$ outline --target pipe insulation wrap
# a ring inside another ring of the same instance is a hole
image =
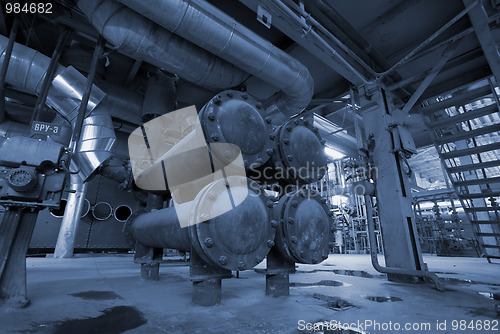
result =
[[[146,61],[167,71],[178,75],[186,80],[201,86],[217,88],[228,88],[236,86],[243,82],[248,75],[240,69],[192,43],[174,34],[152,22],[134,11],[112,0],[78,0],[78,6],[88,18],[90,22],[107,41],[112,44],[121,52],[135,59]]]
[[[94,84],[90,97],[80,139],[75,153],[74,162],[80,171],[80,176],[85,182],[97,168],[111,156],[111,149],[116,139],[110,113],[105,104],[100,102],[105,98],[105,94]],[[50,58],[34,50],[19,44],[15,43],[12,53],[12,57],[7,72],[6,83],[17,88],[33,94],[39,94],[50,63]],[[47,97],[47,104],[54,108],[60,116],[67,120],[74,127],[76,116],[81,102],[87,79],[79,72],[71,66],[66,68],[59,65]],[[0,48],[3,58],[8,42],[8,38],[0,35]]]
[[[285,116],[292,116],[300,112],[309,104],[314,92],[314,82],[308,70],[302,63],[245,27],[214,6],[202,0],[118,0],[128,7],[170,31],[231,63],[264,81],[280,89],[266,104],[276,106]],[[86,3],[101,2],[98,0],[80,1],[81,4]]]

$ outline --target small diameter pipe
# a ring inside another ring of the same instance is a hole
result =
[[[440,291],[444,291],[444,287],[442,283],[439,279],[437,275],[431,272],[427,271],[415,270],[398,268],[388,267],[384,267],[379,264],[377,255],[377,251],[375,231],[375,225],[373,217],[373,209],[371,203],[371,195],[364,194],[365,198],[367,218],[367,222],[369,239],[371,259],[373,267],[379,272],[387,274],[401,275],[418,277],[425,278],[432,280],[434,284],[436,289]]]

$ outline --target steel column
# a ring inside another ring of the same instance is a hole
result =
[[[376,191],[381,227],[384,243],[384,251],[386,266],[414,270],[421,270],[425,268],[422,258],[411,203],[411,189],[409,183],[409,178],[405,171],[405,164],[398,151],[394,151],[394,139],[390,128],[396,125],[391,104],[386,98],[382,90],[375,90],[371,98],[372,106],[365,107],[362,111],[367,139],[369,143],[369,147],[373,147],[369,154],[376,171],[376,175],[372,175],[376,185]],[[408,277],[404,277],[399,275],[389,274],[389,280],[397,280],[408,281]]]
[[[13,306],[25,306],[29,301],[26,297],[26,255],[28,247],[36,221],[38,209],[15,207],[7,207],[5,212],[0,214],[0,302],[5,302]]]

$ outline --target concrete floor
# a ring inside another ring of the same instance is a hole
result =
[[[496,331],[452,330],[452,320],[466,320],[468,324],[488,320],[498,323],[499,316],[495,309],[497,303],[490,294],[500,291],[500,264],[488,264],[485,259],[471,258],[445,258],[426,255],[425,259],[431,271],[436,271],[447,281],[446,292],[438,292],[428,284],[406,284],[389,282],[372,268],[368,255],[332,255],[320,265],[299,265],[297,274],[290,276],[294,284],[289,297],[274,298],[265,296],[265,275],[252,270],[240,273],[240,278],[223,280],[222,305],[206,308],[191,305],[191,283],[189,279],[189,267],[183,263],[162,264],[160,282],[140,281],[138,267],[131,256],[92,256],[58,260],[51,258],[31,258],[27,259],[28,293],[32,303],[24,309],[0,308],[0,333],[7,333],[204,333],[319,333],[319,331],[299,331],[299,320],[303,324],[334,320],[345,323],[369,320],[378,322],[379,326],[387,326],[391,320],[393,330],[371,327],[362,328],[369,333],[483,333],[500,333],[500,323]],[[431,324],[431,330],[394,330],[395,321],[403,327],[406,323]],[[393,297],[391,301],[381,302],[384,298],[370,300],[365,297]],[[441,325],[441,331],[436,329],[437,320]],[[442,323],[447,320],[445,331]],[[263,262],[258,268],[266,267]]]

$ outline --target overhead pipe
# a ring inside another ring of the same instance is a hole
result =
[[[86,117],[83,123],[82,134],[74,160],[79,163],[80,175],[84,180],[88,179],[99,166],[111,156],[111,149],[116,139],[109,110],[105,109],[107,105],[101,102],[106,95],[98,87],[93,86],[89,101],[86,110]],[[6,74],[6,82],[20,90],[39,95],[42,90],[44,79],[50,66],[50,58],[28,47],[15,43],[13,49],[8,70]],[[87,80],[83,75],[72,67],[65,67],[58,65],[55,70],[55,76],[47,96],[47,104],[54,108],[66,121],[74,127]],[[0,50],[5,50],[8,44],[8,39],[4,36],[0,36]],[[4,51],[1,56],[4,57]]]
[[[78,6],[88,18],[90,22],[108,42],[112,44],[121,52],[135,59],[146,61],[171,73],[177,74],[186,80],[201,86],[226,89],[237,86],[243,82],[248,76],[244,71],[206,51],[194,44],[164,29],[130,9],[112,0],[79,0]]]
[[[16,15],[14,20],[9,37],[7,46],[4,51],[5,53],[0,71],[0,124],[5,120],[5,81],[8,68],[11,57],[12,52],[16,37],[19,25],[19,19]]]
[[[291,116],[301,112],[309,104],[314,92],[314,82],[308,70],[302,63],[245,27],[223,12],[207,2],[200,0],[189,1],[183,0],[118,0],[127,6],[170,31],[233,64],[264,81],[265,81],[281,90],[264,103],[269,106],[276,106],[284,115]],[[101,2],[97,0],[92,1],[80,1],[80,6],[84,3]],[[183,73],[178,73],[181,77]]]

